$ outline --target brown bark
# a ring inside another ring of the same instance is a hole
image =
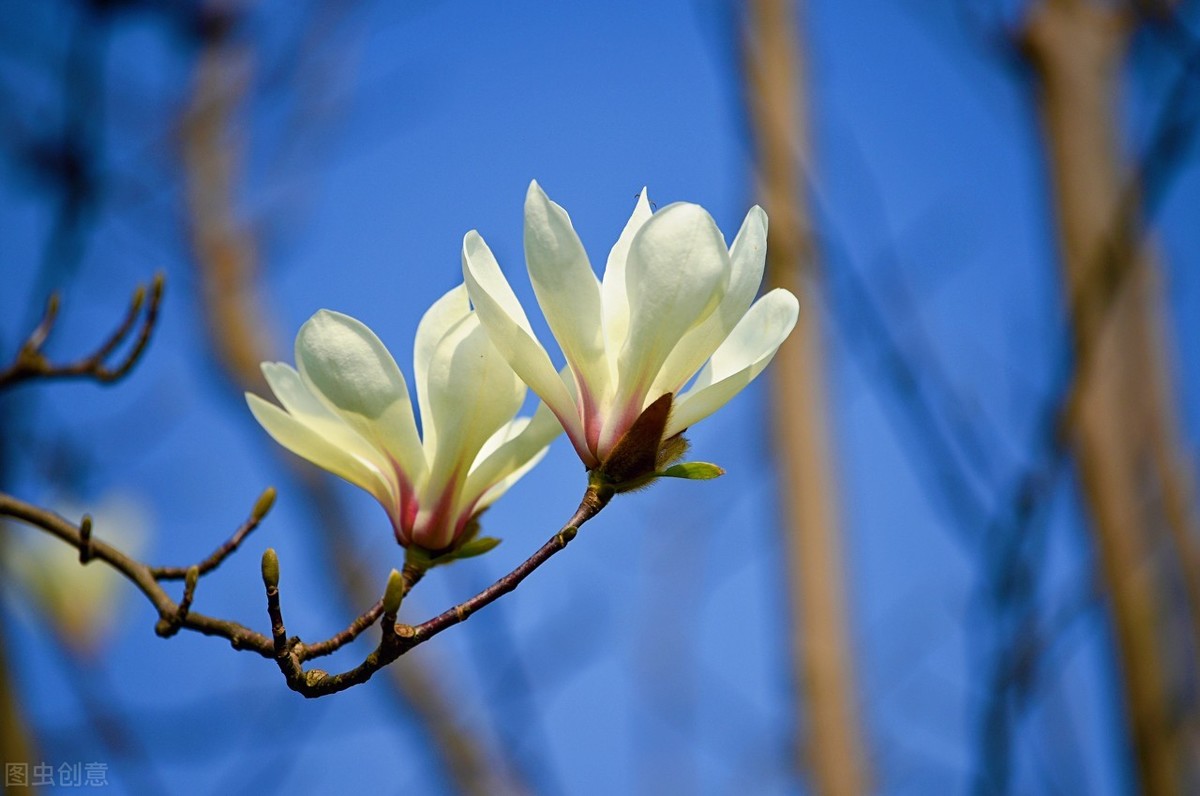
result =
[[[767,268],[768,285],[788,288],[801,300],[801,316],[796,330],[779,351],[773,363],[771,413],[779,471],[781,507],[786,546],[788,595],[793,621],[792,642],[796,681],[800,689],[797,723],[802,728],[797,758],[809,769],[816,793],[835,795],[867,793],[870,776],[864,751],[847,618],[840,522],[836,502],[837,486],[828,431],[821,325],[815,282],[817,276],[805,191],[797,176],[809,151],[804,86],[796,43],[797,27],[788,0],[757,0],[751,4],[746,63],[749,110],[758,149],[760,192],[770,220]]]
[[[1195,695],[1182,699],[1182,682],[1171,675],[1175,660],[1194,659],[1200,619],[1200,570],[1196,569],[1198,529],[1189,471],[1186,467],[1167,354],[1168,340],[1157,263],[1139,235],[1140,206],[1122,166],[1118,141],[1118,80],[1132,32],[1131,20],[1108,5],[1086,0],[1048,0],[1034,8],[1026,23],[1025,44],[1038,80],[1041,119],[1055,198],[1064,282],[1067,287],[1077,364],[1069,428],[1111,611],[1130,733],[1142,793],[1173,794],[1185,791],[1185,744],[1194,743]],[[1168,630],[1173,607],[1167,585],[1181,581],[1188,605],[1190,636],[1180,644]]]

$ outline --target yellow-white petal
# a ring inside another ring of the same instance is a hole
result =
[[[649,396],[654,397],[669,392],[678,395],[680,390],[711,356],[745,314],[752,303],[761,283],[764,269],[767,237],[767,217],[761,207],[755,206],[748,213],[730,249],[731,272],[729,285],[719,306],[705,321],[685,334],[668,357],[649,392]]]
[[[477,232],[471,231],[464,238],[462,257],[464,279],[477,316],[494,345],[524,382],[548,405],[573,439],[582,439],[582,427],[573,399],[542,345],[538,342],[516,296],[500,269],[495,257]]]
[[[782,288],[768,293],[752,306],[701,372],[692,388],[678,398],[672,411],[666,435],[673,436],[716,411],[743,389],[767,366],[782,343],[795,326],[800,306],[795,296]]]
[[[391,468],[386,453],[375,447],[310,392],[298,373],[290,366],[284,363],[263,362],[261,366],[266,381],[286,411],[300,423],[338,447],[351,453],[358,458],[371,463],[379,472],[389,472]]]
[[[500,429],[488,442],[480,452],[463,492],[463,503],[468,506],[502,482],[511,485],[540,459],[549,444],[563,430],[553,414],[542,402],[532,418],[519,417]],[[500,496],[502,491],[491,496],[492,501]]]
[[[440,297],[425,313],[418,326],[415,339],[413,357],[415,384],[422,427],[422,445],[427,463],[433,461],[437,445],[436,427],[430,420],[432,413],[428,392],[428,376],[429,364],[437,346],[449,331],[471,312],[465,285],[460,285]]]
[[[301,378],[310,391],[367,440],[388,454],[397,464],[412,484],[419,484],[424,477],[427,468],[416,427],[406,383],[390,352],[370,329],[355,319],[337,312],[322,309],[302,326],[296,338],[295,357]]]
[[[629,250],[635,235],[652,215],[647,191],[644,187],[639,195],[633,211],[620,236],[611,250],[607,261],[601,288],[603,309],[605,342],[613,378],[616,378],[616,359],[628,335],[629,315],[629,304],[626,292],[625,272]]]
[[[246,400],[255,418],[275,441],[293,453],[369,492],[392,513],[398,507],[397,484],[371,460],[362,455],[362,450],[356,452],[323,435],[278,407],[251,393],[246,393]]]
[[[448,331],[436,348],[428,364],[428,386],[431,415],[425,420],[436,428],[438,444],[427,485],[421,491],[422,510],[434,507],[449,485],[465,485],[468,474],[480,451],[489,438],[514,417],[524,399],[525,386],[494,347],[475,315],[469,315]]]
[[[729,255],[720,232],[707,212],[697,205],[677,203],[664,208],[647,221],[633,239],[628,256],[625,275],[630,314],[629,333],[618,360],[620,402],[631,400],[640,403],[669,354],[685,333],[705,320],[716,308],[723,297],[729,280]]]
[[[605,351],[600,285],[566,211],[548,198],[537,182],[533,180],[528,189],[525,205],[524,245],[528,270],[533,288],[549,326],[584,389],[598,401],[606,394],[609,381],[609,367]]]

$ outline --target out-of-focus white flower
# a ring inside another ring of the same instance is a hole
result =
[[[81,566],[78,551],[51,534],[15,524],[5,531],[2,559],[7,581],[18,585],[36,607],[53,623],[53,627],[70,649],[81,654],[94,653],[110,635],[120,617],[121,575],[103,562],[94,560]],[[150,526],[148,510],[142,502],[125,493],[110,493],[87,512],[75,499],[52,499],[47,502],[56,512],[74,522],[88,512],[92,518],[92,537],[113,545],[134,559],[139,558],[145,546]]]
[[[767,215],[757,206],[751,209],[730,248],[710,215],[698,205],[678,202],[653,213],[644,189],[627,224],[609,254],[603,280],[598,279],[565,210],[550,200],[535,181],[530,185],[525,204],[525,250],[529,276],[542,311],[565,356],[566,369],[557,372],[488,246],[475,230],[466,235],[463,246],[463,272],[472,303],[490,338],[514,369],[556,415],[587,468],[601,470],[637,419],[667,393],[674,396],[662,437],[669,440],[723,406],[763,370],[796,324],[799,308],[795,295],[779,288],[754,301],[763,274],[767,228]]]
[[[288,450],[370,492],[387,511],[399,543],[435,553],[454,549],[469,536],[469,523],[536,463],[560,428],[550,412],[541,407],[533,418],[515,418],[527,389],[490,342],[469,304],[465,287],[460,285],[440,298],[423,316],[416,334],[413,361],[423,433],[419,436],[406,382],[389,351],[368,327],[347,315],[321,309],[301,327],[295,342],[296,370],[284,363],[263,363],[263,372],[282,408],[247,392],[250,409],[267,432]]]

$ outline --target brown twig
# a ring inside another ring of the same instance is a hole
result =
[[[593,482],[570,521],[520,566],[471,598],[418,625],[399,625],[395,622],[399,599],[388,609],[386,595],[350,623],[349,627],[326,640],[307,645],[297,637],[288,637],[282,611],[279,588],[279,565],[275,552],[269,548],[264,555],[262,569],[272,636],[268,637],[237,623],[190,611],[199,577],[218,566],[262,519],[274,499],[273,490],[268,490],[256,504],[250,518],[228,542],[201,563],[183,569],[186,590],[178,604],[167,594],[159,581],[174,578],[177,568],[153,567],[135,560],[114,547],[90,537],[90,523],[75,524],[47,510],[0,492],[0,516],[9,516],[49,532],[94,559],[108,564],[137,586],[160,613],[155,633],[166,638],[183,629],[224,638],[236,649],[244,649],[275,660],[290,688],[309,698],[336,693],[369,680],[373,674],[413,648],[457,624],[510,591],[573,539],[582,525],[602,510],[612,497],[612,488]],[[320,669],[303,670],[303,662],[334,652],[353,640],[382,617],[381,642],[360,664],[347,671],[332,675]],[[410,565],[405,567],[399,592],[402,599],[419,580],[424,572]]]
[[[251,650],[265,657],[273,657],[271,641],[264,636],[238,623],[211,617],[187,610],[180,617],[180,606],[166,592],[154,576],[151,567],[133,559],[118,549],[98,539],[85,537],[83,528],[50,511],[25,502],[5,493],[0,493],[0,516],[8,516],[44,530],[79,550],[90,547],[90,560],[104,562],[133,583],[147,598],[158,612],[160,621],[156,629],[160,635],[172,635],[171,625],[178,621],[180,628],[227,639],[235,649]]]
[[[248,535],[256,529],[274,504],[276,493],[275,488],[268,488],[260,496],[250,516],[234,533],[230,538],[205,559],[195,566],[201,576],[218,567],[229,555],[235,552]],[[164,567],[151,567],[150,571],[155,580],[184,580],[193,567],[185,566]]]
[[[150,289],[150,299],[147,305],[145,286],[138,286],[134,293],[125,317],[117,328],[89,355],[70,363],[54,364],[44,353],[42,349],[53,329],[58,315],[60,300],[58,294],[53,294],[48,300],[42,318],[23,344],[11,364],[0,372],[0,390],[26,381],[75,378],[89,379],[104,384],[116,382],[128,374],[144,353],[157,322],[164,288],[164,276],[160,273],[155,276]],[[107,362],[116,350],[132,338],[133,344],[127,355],[114,365]]]
[[[386,624],[387,616],[384,611],[384,602],[381,598],[365,612],[353,620],[347,628],[324,641],[305,646],[297,652],[302,662],[331,654],[354,640],[383,616]],[[406,596],[424,575],[424,570],[406,564],[402,574],[403,582],[402,597]],[[395,622],[394,615],[391,622]]]
[[[463,622],[477,611],[513,590],[529,575],[567,545],[576,535],[580,526],[599,513],[612,497],[612,490],[604,485],[591,484],[575,513],[565,526],[532,555],[511,572],[471,598],[416,626],[384,623],[379,644],[360,664],[344,672],[333,674],[317,669],[303,670],[302,665],[303,645],[287,639],[278,602],[278,589],[267,583],[268,612],[272,620],[277,652],[281,642],[285,646],[282,657],[277,653],[276,660],[290,688],[310,699],[336,693],[366,682],[378,671],[412,649],[451,627]]]

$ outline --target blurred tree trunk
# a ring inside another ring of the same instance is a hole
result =
[[[1049,168],[1054,187],[1062,265],[1077,361],[1067,432],[1073,445],[1110,607],[1123,682],[1125,705],[1141,793],[1174,795],[1195,787],[1196,699],[1180,674],[1195,662],[1200,595],[1197,543],[1200,538],[1192,491],[1193,477],[1187,466],[1168,358],[1169,346],[1157,264],[1141,237],[1141,206],[1119,152],[1118,83],[1135,22],[1130,11],[1092,0],[1047,0],[1035,6],[1026,21],[1024,44],[1038,81],[1040,111]]]
[[[21,709],[5,650],[6,630],[0,620],[0,763],[24,763],[30,773],[35,763],[42,761],[35,759],[36,751]],[[30,788],[27,792],[34,793],[38,789]],[[22,527],[21,531],[29,530]]]
[[[799,761],[810,771],[815,792],[836,796],[867,793],[870,778],[863,743],[847,614],[836,481],[828,432],[821,325],[816,286],[817,272],[805,188],[797,177],[809,153],[805,86],[796,42],[798,31],[789,0],[755,0],[751,3],[745,51],[746,95],[758,152],[758,178],[763,203],[770,217],[767,274],[768,286],[789,288],[800,300],[802,309],[797,329],[781,348],[773,364],[771,422],[777,460],[792,626],[791,636],[798,696]]]
[[[256,240],[235,212],[240,142],[238,108],[251,82],[251,61],[243,43],[226,38],[226,21],[217,20],[198,60],[191,99],[182,123],[182,157],[189,216],[187,220],[211,343],[218,366],[236,393],[249,390],[262,392],[265,387],[259,367],[261,362],[279,358],[270,331],[268,303],[258,288]],[[438,684],[440,679],[428,671],[420,659],[405,657],[390,665],[382,676],[391,684],[399,701],[425,734],[438,759],[438,765],[453,791],[471,796],[494,796],[527,791],[510,769],[492,762],[481,740],[464,727]],[[337,531],[350,525],[330,485],[329,480],[295,457],[277,448],[300,494],[309,499],[347,603],[365,608],[379,598],[384,584],[367,576],[371,569]]]

